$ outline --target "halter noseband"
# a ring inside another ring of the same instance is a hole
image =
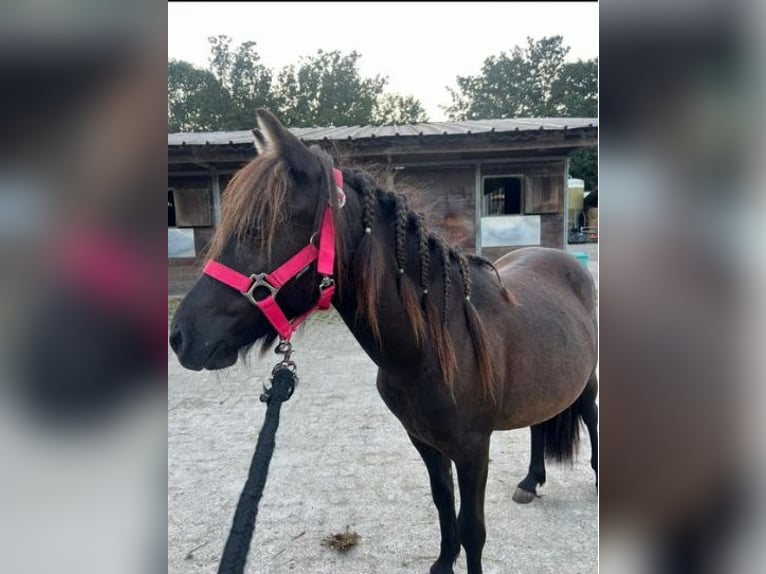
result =
[[[314,246],[312,239],[306,246],[271,273],[259,273],[246,276],[222,264],[212,260],[207,262],[203,269],[203,273],[237,290],[262,311],[283,341],[288,341],[299,325],[315,311],[329,309],[335,290],[335,284],[333,279],[335,255],[335,234],[332,207],[328,205],[324,212],[319,235],[318,248]],[[306,270],[315,261],[317,261],[317,271],[322,277],[319,287],[319,297],[315,306],[303,315],[292,320],[288,320],[274,298],[283,286]],[[339,206],[343,207],[345,200],[342,171],[333,168],[333,177],[337,189]],[[255,290],[260,287],[267,289],[270,293],[262,299],[255,299]]]

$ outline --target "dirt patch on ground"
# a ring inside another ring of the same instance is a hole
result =
[[[349,527],[345,527],[347,531],[330,535],[322,539],[321,545],[334,550],[340,553],[344,553],[357,545],[361,537],[355,532],[350,532]]]

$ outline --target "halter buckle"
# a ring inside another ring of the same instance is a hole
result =
[[[319,290],[321,294],[322,293],[327,289],[331,287],[334,287],[335,283],[333,278],[328,276],[324,276],[319,286]]]
[[[253,274],[249,276],[253,281],[252,283],[244,295],[249,301],[255,305],[260,301],[266,298],[258,299],[255,298],[254,293],[255,289],[262,287],[266,288],[270,292],[269,296],[273,298],[276,296],[280,289],[270,284],[267,279],[269,274],[263,273],[258,274]]]

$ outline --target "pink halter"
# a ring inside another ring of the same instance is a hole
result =
[[[288,341],[299,325],[315,311],[329,309],[335,290],[333,275],[335,255],[335,235],[332,208],[327,206],[324,213],[317,247],[310,243],[272,272],[253,274],[246,276],[216,261],[208,261],[203,269],[203,273],[237,290],[262,311],[283,341]],[[319,298],[315,306],[306,313],[292,320],[288,320],[274,298],[283,286],[302,272],[315,261],[317,261],[317,271],[322,277],[319,287]],[[333,175],[338,195],[338,203],[341,208],[345,202],[342,171],[333,168]],[[257,287],[264,287],[271,293],[260,300],[255,299],[254,292]]]

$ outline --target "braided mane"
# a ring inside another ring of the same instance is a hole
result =
[[[427,338],[433,346],[438,358],[443,378],[452,392],[456,367],[454,344],[448,326],[453,285],[453,263],[457,266],[463,293],[463,308],[468,332],[476,355],[483,392],[494,400],[495,383],[486,331],[482,320],[471,299],[472,287],[471,263],[494,269],[502,294],[510,303],[514,300],[503,284],[493,264],[482,257],[464,254],[436,234],[428,231],[422,215],[414,213],[408,208],[406,197],[399,193],[377,186],[370,176],[361,170],[344,170],[344,180],[360,194],[362,202],[362,222],[365,232],[354,257],[355,285],[358,295],[357,316],[365,316],[375,337],[380,341],[380,331],[377,307],[377,297],[380,287],[385,259],[383,247],[371,232],[375,226],[383,223],[382,216],[387,208],[393,211],[394,237],[393,250],[397,268],[396,273],[400,299],[417,344],[424,345]],[[418,287],[406,271],[406,240],[411,232],[417,240],[419,266]],[[441,259],[442,306],[440,312],[436,307],[431,279],[432,261]]]
[[[410,210],[405,195],[380,187],[366,171],[355,169],[344,169],[344,181],[359,194],[362,206],[362,223],[365,231],[352,260],[357,300],[357,317],[365,318],[376,340],[381,340],[377,303],[387,259],[385,249],[392,250],[396,263],[397,287],[404,311],[418,346],[431,344],[437,356],[444,381],[452,393],[456,369],[456,354],[449,326],[451,300],[454,289],[462,287],[462,304],[467,328],[477,360],[483,392],[494,400],[495,383],[487,335],[482,320],[471,299],[472,289],[471,265],[493,269],[497,277],[499,289],[507,301],[514,302],[513,296],[505,288],[493,264],[482,257],[466,255],[427,228],[423,216]],[[285,164],[277,155],[264,154],[257,157],[237,173],[224,192],[221,219],[206,254],[209,259],[218,257],[230,240],[239,243],[250,233],[257,232],[257,240],[268,255],[279,231],[286,218],[286,200],[291,183]],[[417,242],[419,272],[414,280],[407,272],[407,239],[411,234]],[[317,146],[309,148],[326,170],[328,190],[332,189],[332,158]],[[383,246],[372,232],[375,227],[394,224],[394,246]],[[431,277],[435,262],[441,262],[441,277]],[[337,229],[343,229],[345,223],[336,208],[335,215]],[[437,308],[438,300],[433,289],[441,282],[441,309]],[[460,284],[456,284],[453,272],[456,266]],[[338,280],[349,271],[338,269]],[[262,351],[273,341],[273,337],[263,343]],[[342,249],[339,232],[336,249]]]

